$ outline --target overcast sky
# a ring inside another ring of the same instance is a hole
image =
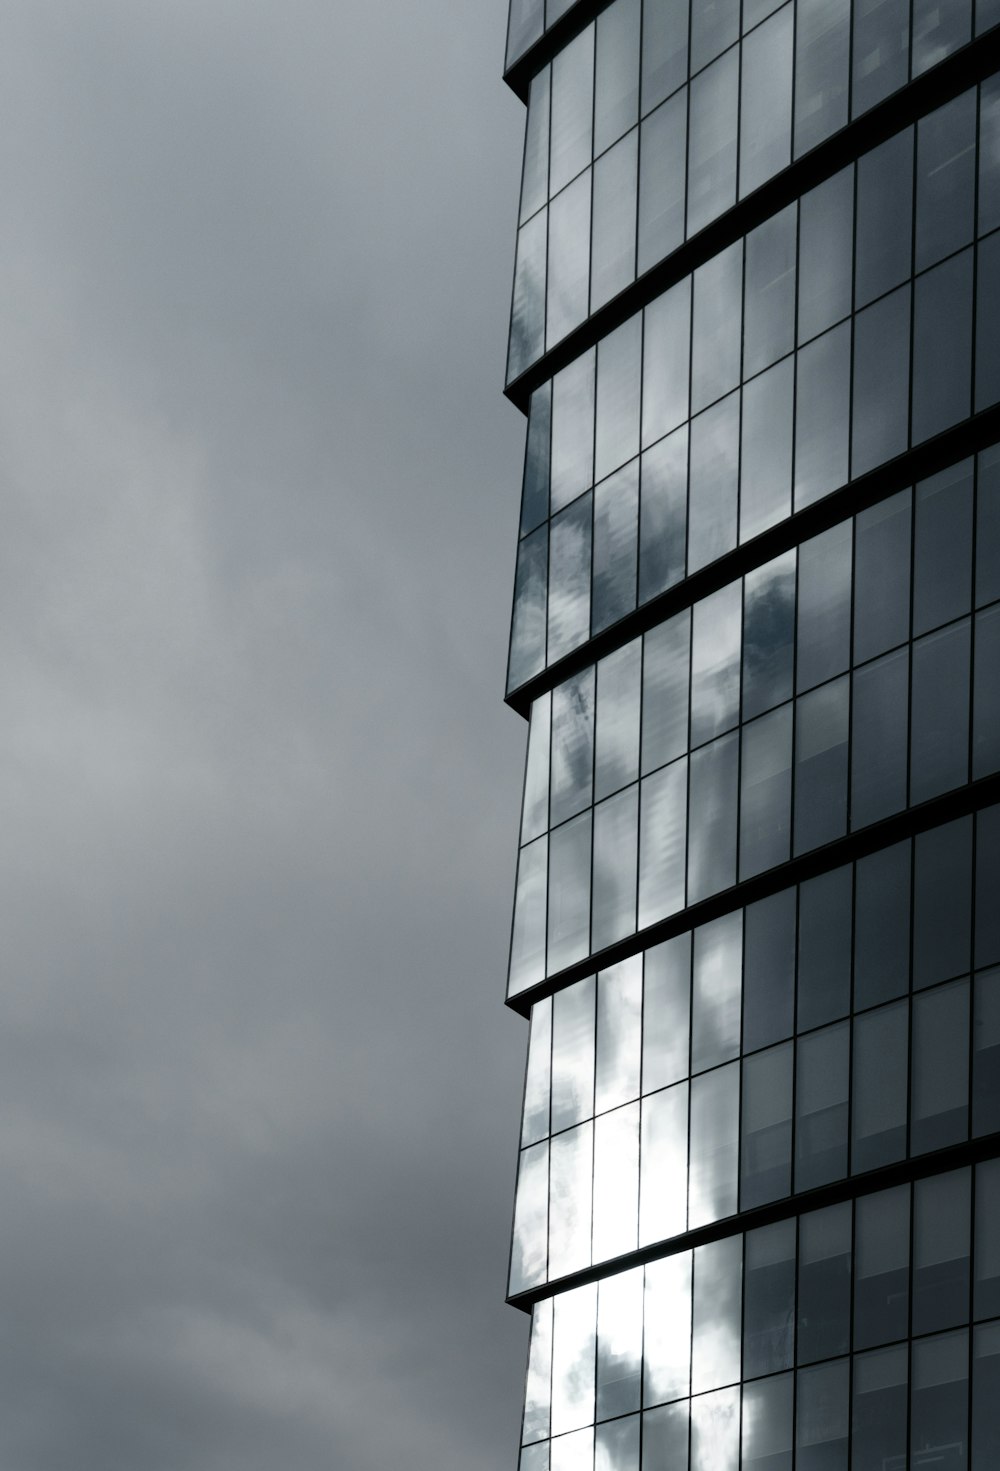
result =
[[[506,0],[7,0],[0,8],[0,793],[0,1471],[515,1471],[527,1319],[503,1305],[525,1025],[502,1007],[525,726],[501,704],[524,421],[500,396],[523,110],[500,83]]]

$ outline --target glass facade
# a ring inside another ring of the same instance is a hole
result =
[[[532,1315],[519,1471],[996,1471],[1000,1449],[1000,0],[511,0],[506,67],[527,106],[507,373],[509,392],[528,417],[506,695],[528,726],[507,999],[530,1024],[509,1271],[509,1299]]]

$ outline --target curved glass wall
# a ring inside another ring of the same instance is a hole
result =
[[[532,703],[508,992],[514,996],[659,920],[802,854],[1000,769],[1000,451],[992,451],[945,471],[858,514],[701,600],[562,683]]]
[[[1000,342],[989,326],[1000,318],[1000,78],[992,78],[880,146],[702,266],[534,392],[529,420],[508,675],[509,692],[688,575],[871,470],[1000,401]]]
[[[905,1467],[940,1468],[992,1467],[1000,1450],[1000,1267],[994,1222],[1000,1207],[1000,1161],[948,1171],[697,1247],[543,1300],[533,1309],[520,1467],[524,1471],[745,1471],[905,1471]],[[970,1383],[976,1408],[970,1418]]]
[[[515,1294],[739,1213],[1000,1130],[1000,931],[993,897],[1000,891],[1000,806],[941,826],[693,929],[560,991],[532,1007],[510,1286]]]
[[[743,198],[844,125],[908,79],[907,4],[861,4],[856,18],[853,93],[850,66],[851,7],[847,0],[787,0],[781,7],[757,6],[755,12],[774,11],[738,40],[739,6],[697,5],[695,19],[731,12],[724,25],[707,25],[690,52],[664,31],[662,52],[645,45],[640,73],[640,0],[617,0],[533,78],[527,123],[507,373],[511,381],[606,302]],[[914,33],[914,70],[925,69],[971,39],[969,6],[929,6],[926,24]],[[695,75],[676,90],[689,58]]]

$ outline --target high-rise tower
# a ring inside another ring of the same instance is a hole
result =
[[[529,722],[507,1003],[531,1020],[508,1291],[533,1316],[519,1471],[996,1471],[1000,1466],[1000,0],[511,0],[506,77],[528,106],[506,392],[529,415],[506,698]]]

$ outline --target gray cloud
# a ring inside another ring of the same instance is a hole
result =
[[[5,531],[0,541],[0,886],[4,961],[0,986],[0,1294],[0,1468],[22,1471],[211,1471],[419,1466],[491,1471],[514,1466],[526,1320],[502,1306],[524,1028],[501,1009],[524,726],[500,706],[523,422],[500,398],[521,112],[499,81],[505,6],[290,0],[280,7],[227,0],[14,0],[0,53],[0,479]]]

